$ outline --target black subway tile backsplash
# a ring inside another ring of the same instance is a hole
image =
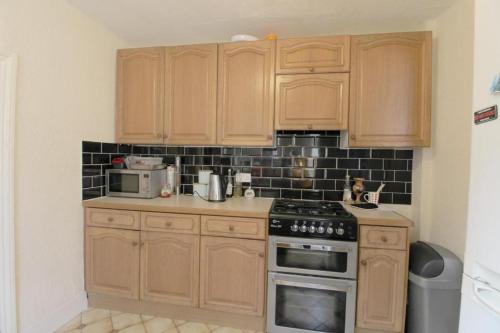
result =
[[[162,157],[165,164],[175,164],[175,156],[180,156],[183,165],[181,178],[183,193],[192,193],[192,183],[197,181],[198,170],[209,169],[226,174],[229,170],[252,173],[252,187],[258,197],[283,198],[314,200],[342,200],[344,181],[347,172],[352,177],[365,177],[365,186],[367,191],[376,190],[382,182],[387,183],[380,197],[380,203],[411,204],[413,150],[381,149],[343,149],[339,147],[340,133],[335,131],[278,131],[276,140],[277,146],[264,148],[220,147],[193,147],[150,145],[133,145],[82,141],[82,196],[84,200],[105,195],[105,170],[111,167],[112,158],[131,154]]]

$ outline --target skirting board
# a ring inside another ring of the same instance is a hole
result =
[[[201,309],[184,306],[166,304],[154,302],[146,302],[96,294],[88,294],[89,307],[104,308],[124,312],[145,314],[174,319],[198,322],[236,328],[259,331],[261,332],[265,331],[265,317],[261,317]]]
[[[35,324],[33,323],[29,324],[28,327],[21,329],[21,333],[33,333],[50,332],[54,332],[61,327],[70,320],[87,308],[87,295],[84,291],[50,314],[46,316],[44,321]]]

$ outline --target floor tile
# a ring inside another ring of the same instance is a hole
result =
[[[55,332],[58,333],[67,332],[72,331],[78,329],[81,324],[82,316],[82,314],[79,314],[76,316]]]
[[[208,324],[207,325],[210,330],[215,330],[216,328],[220,328],[219,327],[218,325]]]
[[[111,317],[112,321],[113,329],[117,330],[121,330],[130,326],[141,323],[142,322],[141,317],[140,315],[136,314],[124,313],[122,313]]]
[[[240,329],[233,328],[227,327],[218,327],[211,332],[216,333],[242,333],[244,332]]]
[[[210,332],[210,330],[207,325],[206,325],[202,323],[188,322],[177,327],[178,331],[181,333],[206,333]]]
[[[142,323],[140,324],[131,326],[117,332],[121,333],[147,333]]]
[[[89,324],[83,328],[82,333],[109,333],[113,330],[112,327],[111,319],[108,318],[106,319]]]
[[[110,311],[105,309],[94,309],[92,308],[82,313],[82,322],[83,324],[87,324],[99,321],[103,319],[111,317],[110,316]]]
[[[170,319],[166,318],[161,318],[157,317],[143,323],[146,329],[147,333],[162,333],[171,328],[175,328],[175,326],[174,322]]]
[[[175,327],[171,327],[173,328],[170,328],[163,332],[164,333],[179,333],[178,329]]]
[[[174,320],[175,325],[179,326],[184,324],[187,322],[184,320]]]
[[[143,321],[147,321],[154,318],[154,316],[146,315],[141,315],[141,317]]]

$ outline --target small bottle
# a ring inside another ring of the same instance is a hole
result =
[[[236,180],[235,183],[233,190],[233,194],[235,198],[238,197],[242,197],[243,193],[242,188],[242,183],[237,181],[239,179],[238,175],[239,171],[236,176]]]
[[[350,183],[350,176],[348,173],[345,178],[345,181],[343,193],[343,201],[346,202],[351,202],[352,200],[352,193]]]
[[[233,189],[232,176],[231,169],[229,169],[228,172],[228,180],[226,192],[226,197],[230,198],[231,197],[233,196]]]

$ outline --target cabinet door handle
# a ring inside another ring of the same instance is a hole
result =
[[[309,71],[309,72],[314,73],[315,71],[315,69],[314,68],[310,68]]]
[[[172,226],[172,222],[166,222],[165,225],[165,227],[171,227]]]
[[[359,263],[361,263],[361,265],[366,266],[367,264],[367,260],[363,260]]]
[[[162,134],[159,134],[159,133],[155,136],[158,138],[162,138]]]
[[[310,123],[308,126],[307,124],[307,129],[311,130],[313,127],[312,123],[311,125]]]
[[[143,240],[140,244],[141,247],[143,247],[145,243]]]
[[[113,222],[114,220],[114,218],[112,217],[108,217],[107,220],[109,222]]]
[[[229,227],[229,231],[233,232],[235,229],[233,225],[230,225]]]
[[[272,140],[273,139],[273,135],[268,135],[267,138],[268,140]]]
[[[263,258],[265,255],[263,252],[261,252],[257,255],[259,255],[259,257]]]
[[[386,243],[388,240],[389,239],[385,236],[382,236],[381,238],[382,242]]]
[[[131,244],[135,247],[139,245],[139,243],[135,241]]]

